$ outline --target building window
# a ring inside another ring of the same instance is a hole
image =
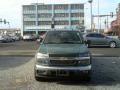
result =
[[[23,11],[31,11],[36,10],[36,7],[33,5],[29,5],[31,6],[23,6]]]
[[[55,25],[68,25],[70,23],[67,21],[55,21]]]
[[[79,24],[79,20],[73,20],[75,21],[71,21],[71,25],[78,25]]]
[[[51,25],[51,21],[40,21],[39,20],[38,25]]]
[[[36,25],[36,22],[34,21],[24,21],[24,25],[33,26],[31,25]]]
[[[52,16],[52,14],[41,13],[43,14],[38,14],[38,18],[51,18]]]
[[[84,9],[84,4],[72,4],[71,7],[71,9]]]
[[[60,4],[61,5],[55,5],[54,8],[56,10],[62,10],[60,9],[67,10],[68,9],[68,5],[64,5]]]
[[[71,13],[71,17],[84,17],[84,13]]]
[[[34,31],[24,31],[24,34],[33,34],[37,33],[33,30]]]
[[[24,14],[24,18],[36,18],[36,15],[34,14]]]
[[[56,12],[55,17],[68,17],[70,15],[67,13],[57,13]]]
[[[52,5],[39,5],[38,8],[38,10],[51,10],[52,9]]]

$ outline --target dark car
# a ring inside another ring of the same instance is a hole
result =
[[[108,46],[112,48],[119,47],[120,47],[120,40],[118,39],[108,37],[103,34],[99,33],[89,33],[85,35],[84,34],[84,39],[86,42],[88,47],[93,46]]]
[[[79,78],[83,76],[86,80],[90,80],[91,70],[91,55],[89,51],[84,42],[82,35],[79,31],[75,31],[57,30],[52,30],[47,32],[42,42],[41,43],[37,53],[36,52],[35,60],[36,58],[35,66],[35,70],[34,68],[35,74],[35,79],[38,80],[45,78],[49,78],[64,77],[72,77],[76,78],[77,77]]]

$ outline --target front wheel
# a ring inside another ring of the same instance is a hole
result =
[[[35,80],[38,81],[40,81],[40,78],[36,76],[35,75]]]
[[[39,77],[35,74],[37,73],[35,69],[34,73],[34,77],[36,81],[45,81],[46,79],[42,77]]]
[[[115,48],[116,47],[116,43],[114,42],[110,42],[110,48]]]
[[[37,71],[36,73],[36,70],[34,70],[34,77],[36,81],[39,81],[39,77],[37,76],[36,75]]]

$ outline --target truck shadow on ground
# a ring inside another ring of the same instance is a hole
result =
[[[17,67],[29,62],[32,58],[33,57],[23,57],[9,56],[0,56],[0,70],[7,70],[8,69]]]

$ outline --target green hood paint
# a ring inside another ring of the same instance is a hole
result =
[[[39,53],[48,54],[65,54],[78,53],[83,53],[88,52],[88,48],[84,45],[86,44],[41,44],[39,48]]]

